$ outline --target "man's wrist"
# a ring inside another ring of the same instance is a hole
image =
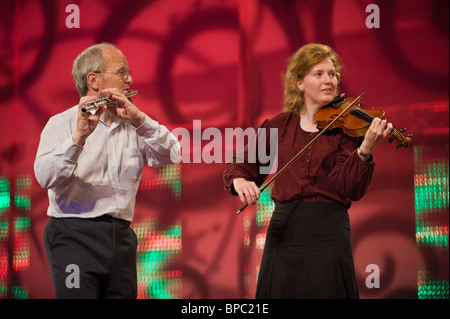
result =
[[[145,114],[142,112],[140,112],[140,116],[139,116],[134,120],[131,122],[136,128],[138,128],[144,124],[145,120]]]
[[[83,146],[86,140],[87,139],[75,133],[72,135],[72,139],[74,143],[75,144],[81,147]]]

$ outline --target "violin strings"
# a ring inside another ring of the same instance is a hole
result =
[[[351,114],[369,123],[371,123],[373,120],[375,118],[371,115],[358,108],[352,108],[354,109],[350,110],[350,114]]]

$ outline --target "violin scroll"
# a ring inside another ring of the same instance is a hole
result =
[[[406,128],[399,129],[398,131],[394,128],[391,132],[392,136],[388,140],[389,143],[391,143],[395,140],[396,140],[400,143],[395,146],[395,150],[401,147],[409,148],[412,147],[412,141],[411,139],[413,135],[409,133],[406,137],[401,134],[402,133],[406,131]]]

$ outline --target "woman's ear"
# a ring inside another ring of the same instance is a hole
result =
[[[298,80],[296,83],[298,88],[300,91],[304,91],[304,85],[302,80]]]

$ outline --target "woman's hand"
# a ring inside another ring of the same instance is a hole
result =
[[[360,151],[365,154],[372,154],[374,151],[377,145],[381,142],[389,135],[393,128],[393,126],[391,123],[387,123],[387,120],[382,120],[379,118],[375,118],[372,122],[370,126],[365,135],[364,140],[360,147]]]
[[[253,205],[254,205],[259,198],[260,196],[260,191],[256,184],[253,182],[248,181],[243,178],[235,178],[233,181],[233,185],[235,190],[239,196],[240,200],[241,200],[242,204]]]

